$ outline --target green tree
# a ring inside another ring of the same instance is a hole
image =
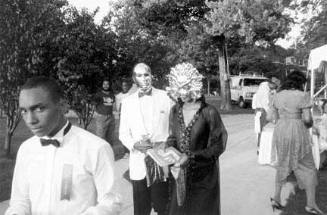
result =
[[[301,12],[305,14],[305,15],[309,13],[314,15],[309,19],[310,20],[305,21],[303,26],[302,27],[302,35],[304,40],[304,44],[305,44],[308,50],[327,44],[327,2],[325,1],[311,0],[309,1],[305,1],[305,4],[303,3],[299,5],[296,5],[297,10],[303,11]]]
[[[43,72],[43,56],[46,44],[57,35],[56,30],[61,23],[60,19],[62,16],[62,8],[66,5],[67,1],[61,0],[4,0],[0,2],[0,63],[0,105],[5,114],[7,120],[6,135],[4,146],[6,154],[10,154],[11,141],[12,137],[21,117],[18,108],[18,101],[19,87],[25,82],[26,78],[34,74],[39,74]]]
[[[276,71],[283,72],[275,67],[282,67],[286,68],[284,64],[285,57],[290,55],[289,51],[288,51],[283,48],[279,46],[270,46],[265,48],[263,47],[247,45],[248,46],[239,47],[237,48],[238,52],[230,53],[230,71],[232,75],[237,75],[240,73],[247,73],[251,72],[260,75],[270,76],[268,75],[274,73],[279,76],[282,76],[282,74],[278,74]]]
[[[66,96],[71,109],[75,111],[84,128],[87,128],[93,118],[94,108],[92,102],[92,96],[96,91],[102,78],[105,77],[113,81],[116,76],[116,67],[115,63],[117,54],[115,47],[115,36],[112,32],[107,30],[101,25],[96,25],[94,22],[94,17],[97,11],[91,13],[86,10],[78,11],[75,7],[70,7],[67,11],[65,23],[66,21],[64,36],[60,38],[58,50],[61,56],[58,61],[57,66],[58,72],[57,70],[58,77],[64,87]]]
[[[140,0],[133,0],[133,10],[138,24],[145,33],[155,36],[164,46],[168,48],[167,56],[172,64],[182,61],[191,61],[205,74],[215,69],[220,76],[221,93],[223,100],[222,108],[228,109],[231,108],[230,104],[229,76],[228,68],[227,47],[234,44],[234,40],[242,45],[248,44],[269,45],[274,43],[278,38],[283,37],[289,29],[290,18],[283,13],[285,6],[278,2],[264,1],[242,1],[238,0],[224,1],[207,1],[189,0],[185,1],[177,0],[144,1]]]
[[[189,0],[184,1],[178,0],[144,1],[134,0],[132,4],[132,9],[134,16],[134,21],[138,24],[138,28],[150,38],[152,39],[148,41],[155,41],[156,45],[159,49],[153,49],[153,53],[161,51],[161,59],[159,58],[152,64],[156,67],[155,71],[160,71],[160,77],[164,77],[169,72],[169,68],[178,63],[185,61],[191,62],[203,73],[205,73],[212,69],[212,65],[206,65],[209,63],[213,63],[206,54],[211,54],[212,52],[203,49],[208,47],[208,41],[210,40],[205,33],[202,25],[199,24],[199,20],[203,18],[207,8],[204,2],[205,1]]]
[[[228,64],[227,47],[228,41],[236,37],[243,38],[245,44],[255,44],[268,46],[275,43],[278,38],[283,38],[290,29],[289,26],[290,22],[292,21],[289,16],[283,13],[286,5],[283,5],[281,1],[271,1],[267,0],[259,1],[252,0],[250,1],[232,0],[224,1],[205,1],[210,10],[206,15],[206,19],[210,22],[207,28],[207,32],[214,37],[219,50],[218,55],[220,80],[222,91],[223,108],[230,109],[231,107]]]
[[[124,1],[120,2],[113,3],[113,9],[106,18],[104,25],[116,33],[116,37],[117,61],[116,66],[118,75],[124,77],[131,77],[132,68],[136,63],[141,62],[147,63],[151,68],[153,72],[155,85],[161,87],[164,83],[163,78],[170,66],[171,66],[169,56],[170,48],[165,43],[163,39],[154,34],[147,28],[142,25],[140,18],[142,12],[137,4],[137,1]]]

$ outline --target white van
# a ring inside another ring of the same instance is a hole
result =
[[[236,102],[241,108],[245,108],[247,105],[252,103],[252,99],[258,88],[259,84],[263,82],[268,80],[267,78],[262,76],[248,75],[240,75],[238,76],[231,76],[231,98],[232,102]]]

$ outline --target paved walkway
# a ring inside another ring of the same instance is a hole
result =
[[[0,214],[3,215],[5,211],[8,206],[8,201],[3,201],[5,202],[0,202]]]
[[[305,205],[305,193],[296,189],[293,182],[290,182],[285,185],[282,193],[283,199],[282,203],[287,206],[284,212],[277,211],[273,213],[271,208],[269,199],[273,194],[275,170],[268,166],[259,165],[257,162],[255,139],[253,131],[253,114],[239,114],[237,115],[223,115],[222,117],[228,131],[229,135],[228,143],[226,151],[220,158],[221,200],[222,215],[268,215],[272,214],[289,215],[305,215],[304,207]],[[123,177],[128,167],[128,159],[120,159],[115,162],[115,168],[116,174],[114,190],[120,193],[123,199],[124,203],[122,215],[133,215],[132,188],[130,182]],[[324,211],[327,211],[327,170],[319,171],[319,184],[317,191],[318,203]],[[0,215],[2,215],[7,205],[7,201],[0,203]]]
[[[296,189],[296,183],[291,180],[284,185],[282,192],[282,204],[286,206],[286,210],[282,212],[280,211],[273,212],[270,203],[270,198],[274,192],[274,186],[275,170],[269,166],[258,165],[257,160],[255,138],[253,131],[253,115],[247,114],[239,115],[227,115],[223,116],[223,120],[227,128],[229,135],[228,145],[226,151],[220,158],[221,186],[221,197],[222,215],[268,215],[272,214],[291,215],[308,215],[304,210],[305,202],[305,192]],[[317,188],[317,202],[323,211],[327,211],[327,170],[319,171],[319,185]]]

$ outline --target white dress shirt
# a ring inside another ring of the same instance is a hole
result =
[[[153,111],[154,101],[152,96],[151,96],[146,95],[140,98],[139,97],[140,103],[140,109],[143,122],[145,131],[146,131],[147,135],[147,136],[151,137],[152,130],[153,124]]]
[[[117,214],[120,209],[120,205],[119,198],[111,192],[114,180],[114,169],[113,164],[114,160],[113,151],[107,142],[87,131],[73,125],[64,137],[63,133],[65,126],[52,138],[58,139],[62,146],[56,147],[52,145],[42,146],[39,137],[34,136],[23,142],[18,151],[14,173],[10,203],[9,207],[5,214],[8,215],[70,215],[102,215]],[[70,195],[70,200],[62,199],[63,168],[68,166],[71,171],[68,174],[68,181],[73,182],[68,188]]]

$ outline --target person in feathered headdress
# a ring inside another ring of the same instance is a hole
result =
[[[202,97],[202,85],[203,87],[202,81],[203,77],[193,65],[189,63],[181,63],[183,64],[179,64],[172,68],[170,73],[168,76],[169,81],[169,85],[166,89],[171,98],[176,101],[179,99],[184,102],[187,101],[194,101]]]
[[[167,141],[167,147],[174,147],[183,154],[180,159],[171,167],[171,172],[174,177],[173,190],[171,201],[170,215],[182,214],[195,215],[201,214],[210,215],[220,215],[219,178],[219,165],[216,165],[219,157],[225,149],[227,138],[227,132],[219,114],[215,107],[206,103],[202,91],[203,91],[202,82],[203,77],[195,67],[189,63],[181,63],[172,68],[168,77],[170,86],[166,88],[168,94],[176,103],[171,110],[170,125],[170,135]]]

